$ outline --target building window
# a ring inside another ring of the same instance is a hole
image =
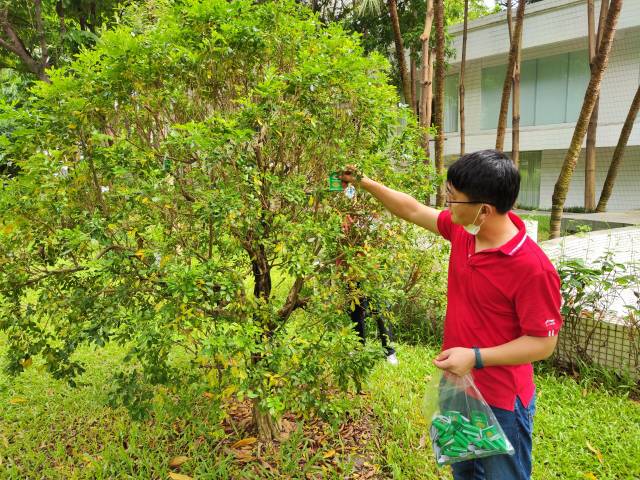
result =
[[[458,132],[459,104],[459,74],[445,76],[444,122],[444,132]]]
[[[543,125],[576,122],[590,76],[587,51],[580,51],[525,61],[521,64],[521,126]],[[497,125],[503,84],[507,65],[495,66],[482,69],[481,88],[482,105],[481,120],[482,129],[496,129]],[[508,126],[511,127],[511,102],[509,103]]]
[[[501,98],[506,72],[506,65],[486,68],[482,69],[481,86],[481,129],[496,129],[497,127]],[[509,111],[507,118],[509,122],[508,126],[511,127],[511,102],[509,102]]]
[[[521,177],[520,189],[517,203],[520,208],[529,209],[539,209],[540,197],[541,167],[542,151],[524,151],[520,153],[520,162],[519,169]]]

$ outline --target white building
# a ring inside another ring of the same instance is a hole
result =
[[[525,207],[550,208],[553,189],[573,133],[589,78],[586,0],[545,0],[526,7],[523,35],[521,76],[521,129],[520,138],[522,185],[519,204]],[[509,50],[509,40],[505,11],[469,22],[465,76],[466,152],[495,147],[497,119]],[[611,158],[630,105],[640,81],[640,0],[629,0],[624,2],[618,23],[609,63],[602,82],[597,137],[596,200],[598,200]],[[640,115],[632,132],[608,207],[609,211],[640,209]],[[459,155],[458,84],[462,45],[462,25],[455,25],[449,31],[453,37],[456,54],[447,72],[445,110],[446,154],[449,161]],[[584,145],[575,171],[565,206],[581,208],[584,204]],[[511,151],[511,131],[508,127],[505,139],[505,151]],[[595,4],[596,23],[600,6],[597,0]]]

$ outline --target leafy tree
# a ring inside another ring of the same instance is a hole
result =
[[[357,5],[363,3],[377,5],[377,8],[361,8],[354,12],[353,8],[344,10],[340,18],[347,28],[362,34],[362,42],[366,51],[377,51],[390,58],[389,47],[398,43],[387,8],[383,6],[381,0],[372,0],[353,3]],[[396,1],[399,23],[399,29],[402,34],[402,43],[417,64],[421,64],[422,43],[421,38],[424,32],[427,2],[423,0]],[[451,25],[462,23],[464,16],[464,0],[447,0],[444,5],[445,27]],[[471,20],[490,13],[490,11],[481,0],[470,0],[468,14]],[[394,83],[402,88],[400,68],[396,59],[394,63],[394,69],[398,72],[393,75]],[[435,46],[435,32],[430,36]],[[398,57],[396,53],[394,60]]]
[[[260,437],[268,439],[278,435],[277,417],[286,409],[331,413],[328,393],[358,380],[370,365],[371,356],[359,348],[347,314],[352,302],[347,287],[383,306],[402,296],[413,259],[408,245],[413,231],[382,215],[378,203],[364,196],[353,199],[326,191],[328,175],[349,161],[386,182],[423,197],[430,193],[432,173],[425,168],[418,127],[410,109],[399,108],[396,90],[387,84],[388,62],[376,53],[366,57],[357,37],[334,25],[323,26],[310,11],[291,2],[187,0],[179,2],[163,1],[128,7],[114,31],[104,31],[95,49],[83,51],[72,64],[50,71],[51,83],[37,83],[28,104],[18,109],[4,104],[0,119],[14,128],[3,139],[7,154],[23,171],[0,190],[0,327],[9,337],[8,369],[17,374],[39,354],[54,377],[73,379],[84,370],[73,354],[79,346],[117,342],[129,349],[125,364],[115,373],[113,399],[139,413],[159,392],[148,385],[165,384],[173,394],[187,388],[204,390],[219,406],[229,395],[252,399]],[[343,233],[341,223],[347,214],[358,219],[358,227]],[[397,174],[392,165],[410,172]],[[348,267],[335,265],[340,257]]]

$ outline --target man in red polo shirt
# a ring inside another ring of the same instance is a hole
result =
[[[357,184],[378,199],[392,214],[439,234],[452,243],[448,275],[448,302],[445,322],[443,351],[433,360],[436,367],[461,376],[471,371],[479,389],[492,409],[515,450],[514,456],[500,455],[452,464],[454,479],[520,480],[530,478],[533,418],[535,410],[535,391],[532,362],[550,357],[556,345],[558,332],[562,324],[560,282],[555,268],[536,243],[528,237],[522,220],[511,211],[519,193],[520,175],[512,161],[502,153],[494,150],[485,150],[464,155],[450,166],[447,173],[447,210],[441,211],[425,206],[409,195],[391,189],[366,177],[357,181],[352,171],[346,170],[342,176],[343,181]]]

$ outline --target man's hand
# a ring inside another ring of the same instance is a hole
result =
[[[433,362],[436,367],[459,376],[463,376],[471,371],[475,364],[475,352],[469,348],[457,347],[445,350],[436,357]]]
[[[343,183],[343,188],[345,188],[347,184],[357,185],[362,178],[362,174],[359,171],[355,165],[348,165],[344,167],[343,172],[340,172],[339,177]]]
[[[366,191],[382,203],[387,210],[392,214],[417,225],[427,229],[434,233],[439,234],[437,226],[437,221],[440,211],[422,204],[409,195],[389,188],[363,175],[359,169],[353,165],[346,165],[338,176],[342,180],[344,189],[348,182],[357,186]]]

